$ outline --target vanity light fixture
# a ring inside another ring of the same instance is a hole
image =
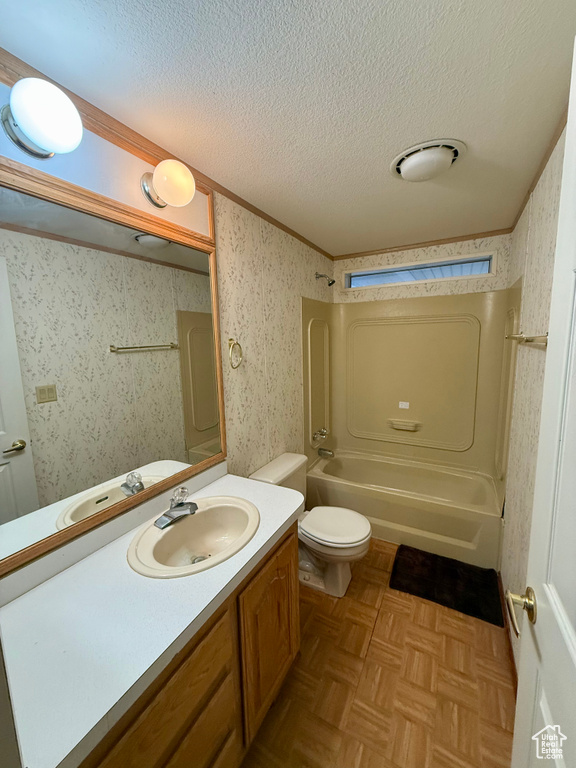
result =
[[[162,161],[157,165],[152,173],[145,173],[141,179],[141,188],[146,198],[154,205],[159,208],[163,208],[169,205],[175,207],[183,207],[190,203],[194,196],[196,188],[194,177],[186,165],[175,159],[168,159]]]
[[[463,142],[452,139],[440,139],[421,143],[408,148],[398,155],[391,163],[390,172],[395,176],[407,181],[418,182],[429,180],[447,171],[459,158],[465,154],[467,147]]]
[[[155,251],[163,249],[170,245],[170,241],[160,237],[145,233],[134,235],[134,238],[139,245],[145,247],[146,249]]]
[[[0,113],[0,118],[4,131],[11,141],[21,150],[38,159],[48,159],[57,154],[69,153],[78,147],[82,139],[83,129],[80,114],[69,97],[55,85],[39,78],[25,78],[16,82],[10,92],[9,103],[3,106]]]

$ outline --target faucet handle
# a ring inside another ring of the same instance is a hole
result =
[[[170,508],[172,509],[176,507],[185,503],[188,498],[189,494],[189,490],[185,487],[179,487],[174,493],[170,501]]]
[[[142,477],[140,473],[134,471],[129,473],[126,477],[126,485],[130,488],[134,488],[135,486],[142,485]]]

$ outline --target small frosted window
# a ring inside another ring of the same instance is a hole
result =
[[[346,288],[352,288],[366,287],[389,284],[467,277],[472,277],[492,273],[492,255],[480,257],[412,266],[408,268],[397,267],[346,274]]]

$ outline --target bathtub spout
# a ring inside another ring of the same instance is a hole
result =
[[[318,455],[322,458],[334,458],[334,452],[331,450],[323,448],[319,448],[318,451]]]

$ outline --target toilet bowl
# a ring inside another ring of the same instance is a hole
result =
[[[313,588],[335,597],[343,597],[351,580],[351,563],[363,558],[368,551],[371,535],[371,526],[368,519],[353,510],[340,507],[318,506],[303,513],[298,521],[299,551],[299,577],[302,582]],[[306,496],[306,472],[307,456],[286,452],[251,475],[251,479],[298,490]]]
[[[323,591],[332,596],[341,597],[345,594],[351,579],[351,563],[363,558],[368,552],[371,535],[371,526],[367,519],[355,511],[339,507],[321,506],[304,513],[299,520],[299,540],[307,552],[312,554],[323,566],[320,573],[300,567],[300,580],[312,587]],[[301,555],[300,564],[303,565],[304,559]]]

